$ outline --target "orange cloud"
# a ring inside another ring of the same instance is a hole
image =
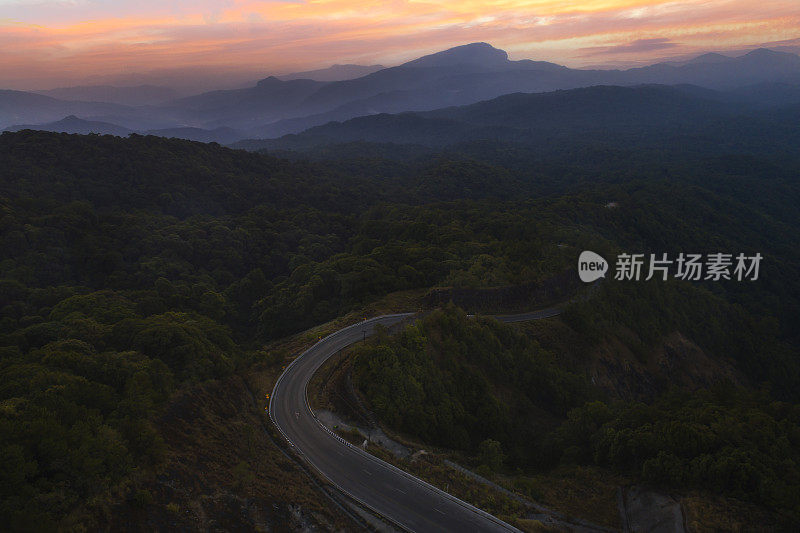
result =
[[[460,1],[370,0],[226,0],[107,2],[66,3],[44,0],[0,0],[1,86],[63,85],[91,78],[120,76],[129,73],[190,68],[250,76],[320,67],[336,62],[395,63],[450,46],[483,40],[508,50],[514,59],[528,58],[552,60],[574,66],[602,63],[646,62],[668,55],[683,55],[703,51],[747,48],[764,42],[790,41],[800,36],[800,4],[795,0],[763,0],[756,4],[748,0],[594,0],[574,1],[546,0],[464,0]]]

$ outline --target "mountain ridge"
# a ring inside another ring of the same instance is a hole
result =
[[[217,141],[229,143],[231,132],[239,132],[242,138],[276,138],[330,122],[382,113],[423,112],[455,105],[466,105],[513,93],[542,93],[602,85],[635,86],[646,84],[673,85],[693,85],[708,89],[729,91],[766,84],[800,85],[800,56],[766,49],[756,49],[738,57],[704,54],[683,64],[662,63],[625,70],[574,69],[544,61],[510,60],[507,53],[486,43],[471,43],[421,57],[394,67],[384,68],[356,78],[338,81],[319,81],[302,78],[283,80],[276,76],[269,76],[244,89],[212,91],[156,105],[135,106],[27,99],[0,91],[0,126],[46,124],[74,114],[86,120],[106,122],[137,131],[185,128],[227,132]],[[792,101],[791,94],[772,91],[782,101]],[[758,99],[757,92],[751,91],[747,99]],[[761,101],[769,106],[769,95]]]
[[[736,134],[749,142],[756,142],[762,129],[778,125],[787,128],[798,111],[790,106],[800,104],[800,87],[792,87],[787,95],[797,97],[788,106],[766,111],[753,102],[748,102],[744,94],[715,91],[692,86],[641,85],[636,87],[598,86],[541,93],[513,93],[477,103],[422,112],[384,113],[331,122],[276,139],[242,141],[233,145],[251,150],[295,150],[305,153],[315,152],[328,146],[351,142],[422,146],[437,149],[472,141],[494,141],[528,145],[557,144],[559,139],[584,139],[588,142],[601,141],[609,135],[622,136],[634,144],[645,139],[667,139],[673,136],[710,136],[716,143],[725,142],[724,136],[713,129],[725,125],[741,129],[741,121],[753,124],[752,132],[744,128]]]
[[[373,65],[341,64],[335,64],[327,68],[304,71],[281,75],[275,77],[282,81],[290,81],[296,79],[309,79],[322,82],[343,81],[349,79],[355,79],[387,67],[379,64]]]

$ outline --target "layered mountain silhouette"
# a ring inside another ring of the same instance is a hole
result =
[[[51,123],[72,115],[94,122],[103,122],[136,131],[164,131],[226,143],[245,138],[275,138],[331,122],[384,113],[425,112],[448,107],[467,105],[513,93],[540,93],[602,85],[639,86],[644,84],[687,85],[726,92],[731,100],[758,101],[764,105],[780,105],[794,101],[800,85],[800,56],[760,48],[737,58],[708,53],[683,63],[663,63],[627,70],[580,70],[542,61],[511,61],[505,52],[485,43],[473,43],[425,56],[395,67],[381,69],[356,78],[337,81],[320,81],[301,76],[296,79],[281,79],[271,76],[246,89],[213,91],[156,105],[127,106],[83,101],[68,101],[13,91],[0,91],[0,127]],[[770,96],[780,101],[770,102]]]
[[[97,115],[120,115],[128,112],[128,108],[114,104],[93,102],[67,101],[39,94],[21,91],[9,90],[0,90],[0,126],[4,126],[23,123],[35,124],[54,121],[70,115],[77,115],[85,118]]]
[[[18,131],[26,129],[33,129],[42,131],[61,132],[83,134],[90,134],[94,133],[108,135],[127,136],[135,131],[106,122],[84,120],[79,118],[74,115],[70,115],[61,120],[53,122],[38,125],[30,124],[16,125],[6,129],[6,131]]]
[[[58,121],[36,125],[30,124],[13,126],[4,131],[18,131],[28,129],[63,133],[112,135],[124,137],[134,133],[144,135],[152,135],[170,138],[177,138],[202,142],[216,142],[227,144],[234,142],[241,138],[239,133],[232,129],[223,127],[209,130],[199,128],[181,127],[147,130],[133,130],[105,122],[84,120],[72,115]]]
[[[692,86],[643,85],[634,87],[598,86],[545,93],[516,93],[473,104],[429,111],[370,115],[313,127],[299,134],[290,134],[277,139],[243,141],[232,146],[253,150],[313,152],[336,152],[329,147],[358,143],[372,145],[410,145],[438,149],[475,141],[491,141],[532,147],[557,146],[560,139],[569,138],[572,144],[582,139],[592,144],[612,142],[617,145],[630,145],[658,140],[673,144],[677,138],[692,144],[707,142],[726,145],[735,153],[737,145],[753,149],[768,138],[768,149],[776,148],[775,138],[781,138],[784,148],[800,141],[800,99],[781,107],[766,109],[755,101],[748,102],[739,92],[718,91]]]

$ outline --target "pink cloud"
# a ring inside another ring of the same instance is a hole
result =
[[[198,71],[238,73],[241,78],[322,67],[337,62],[357,62],[391,64],[452,46],[482,40],[508,50],[514,59],[528,58],[552,60],[573,66],[587,65],[601,57],[606,62],[650,61],[668,55],[683,55],[701,51],[742,49],[764,42],[784,43],[775,46],[792,47],[800,32],[800,4],[795,0],[729,0],[710,2],[703,0],[622,0],[571,2],[510,0],[425,2],[360,0],[318,2],[234,0],[223,1],[141,0],[134,2],[56,2],[43,0],[39,5],[31,2],[0,3],[0,44],[5,52],[0,58],[0,86],[60,85],[85,78],[190,68]]]

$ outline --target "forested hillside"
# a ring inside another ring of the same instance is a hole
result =
[[[515,328],[489,319],[470,320],[462,310],[452,307],[433,314],[393,338],[384,336],[356,349],[354,378],[378,416],[390,427],[433,444],[468,451],[486,460],[485,448],[493,442],[501,444],[494,460],[484,465],[499,469],[549,470],[562,463],[599,464],[632,476],[646,483],[676,490],[701,489],[756,502],[797,515],[800,492],[797,463],[800,458],[800,406],[773,401],[766,392],[753,392],[722,382],[710,390],[666,392],[650,404],[605,399],[581,372],[563,368],[563,361]]]
[[[796,406],[771,401],[799,402],[800,190],[797,159],[765,153],[696,150],[680,156],[654,148],[635,151],[611,143],[565,145],[545,153],[511,144],[481,142],[415,158],[359,157],[297,162],[205,144],[134,135],[126,139],[23,131],[0,135],[0,483],[0,518],[13,529],[46,528],[92,522],[75,511],[142,470],[158,470],[165,445],[152,420],[186,386],[235,374],[259,359],[262,344],[334,318],[396,291],[437,287],[483,288],[536,284],[571,273],[580,250],[591,249],[610,257],[617,252],[760,252],[764,257],[760,281],[687,284],[603,284],[595,296],[575,304],[563,318],[576,333],[596,343],[623,330],[636,334],[629,345],[643,354],[662,336],[676,329],[716,357],[729,359],[750,381],[727,399],[700,392],[678,406],[667,397],[646,408],[664,424],[709,405],[734,418],[749,404],[771,429],[762,435],[747,424],[745,442],[729,451],[751,450],[755,473],[731,493],[782,509],[798,509],[775,493],[795,494],[796,482],[775,483],[779,459],[788,473],[797,457]],[[684,473],[709,447],[685,451],[660,446],[623,460],[626,452],[609,452],[594,433],[636,431],[635,405],[605,406],[596,428],[573,429],[598,396],[578,367],[568,367],[530,338],[489,322],[471,323],[451,309],[397,339],[381,339],[384,348],[360,356],[360,385],[388,424],[438,444],[472,450],[488,437],[503,443],[511,464],[540,468],[512,414],[533,409],[555,437],[541,446],[555,462],[566,460],[553,450],[570,448],[571,460],[623,465],[653,482],[723,490],[713,468],[697,480]],[[421,375],[431,380],[402,396],[387,394],[379,385]],[[750,440],[778,438],[781,447],[767,462],[765,447]],[[482,380],[499,383],[515,375],[500,398]],[[714,434],[708,445],[719,451],[733,438]],[[429,330],[440,331],[442,344],[429,352]],[[421,404],[435,395],[439,412],[420,411]],[[381,363],[395,357],[399,367]],[[713,457],[727,462],[728,451]]]

